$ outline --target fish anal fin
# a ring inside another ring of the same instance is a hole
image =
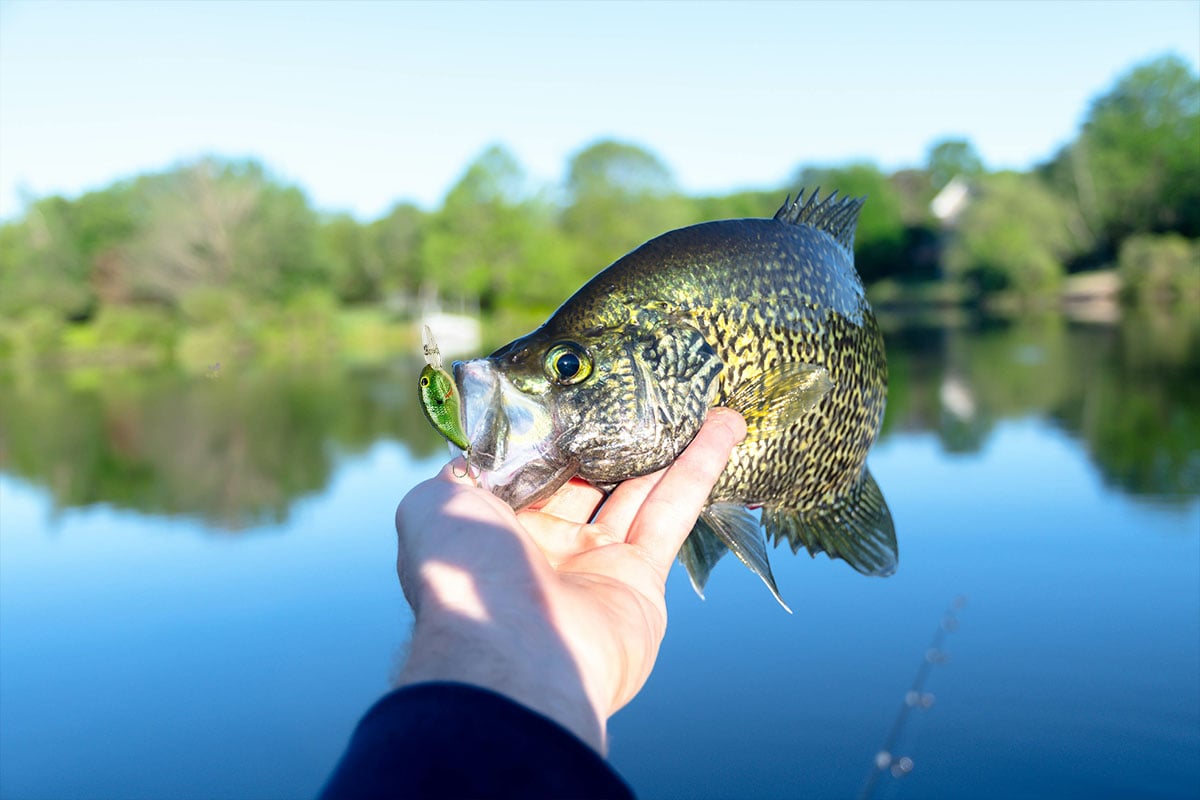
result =
[[[763,507],[762,525],[777,546],[781,540],[788,542],[794,553],[803,545],[812,556],[824,551],[832,558],[840,558],[860,573],[883,577],[893,574],[898,563],[898,551],[893,520],[879,487],[865,467],[859,483],[843,502],[827,508],[803,511]]]
[[[793,424],[815,407],[833,386],[828,370],[821,365],[797,362],[784,362],[778,366],[760,373],[741,383],[723,403],[742,414],[747,424],[747,439],[752,441],[765,438]]]
[[[693,530],[693,537],[697,530],[704,530],[731,551],[764,582],[779,603],[789,613],[793,613],[780,594],[770,568],[764,532],[756,516],[742,505],[731,503],[713,503],[703,510]]]

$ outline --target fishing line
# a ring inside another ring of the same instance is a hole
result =
[[[959,624],[957,613],[968,604],[966,595],[958,595],[952,602],[943,616],[919,665],[913,680],[889,731],[877,753],[859,796],[859,800],[870,800],[882,776],[888,771],[895,778],[903,777],[914,769],[913,759],[908,756],[895,757],[894,753],[896,745],[913,709],[927,710],[932,707],[936,697],[931,693],[923,691],[925,682],[934,666],[946,663],[948,656],[942,648],[946,637],[957,629]]]

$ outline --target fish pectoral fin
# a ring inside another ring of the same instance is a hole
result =
[[[693,588],[701,599],[706,598],[703,591],[712,570],[728,549],[711,530],[710,526],[703,524],[698,520],[692,531],[685,540],[679,552],[678,557],[688,574]]]
[[[759,440],[767,437],[794,423],[815,407],[834,385],[827,369],[820,365],[796,362],[785,362],[777,367],[763,372],[744,382],[733,391],[724,404],[742,414],[747,424],[747,440]]]
[[[865,467],[859,484],[846,500],[832,507],[809,511],[763,508],[763,527],[776,544],[785,539],[795,553],[803,545],[812,556],[824,551],[832,558],[840,558],[860,573],[883,577],[890,575],[895,571],[898,561],[898,549],[892,517],[878,485]]]
[[[703,510],[689,539],[699,530],[704,530],[731,551],[765,583],[781,606],[789,613],[793,613],[780,594],[769,565],[765,534],[757,518],[744,506],[733,503],[713,503]]]

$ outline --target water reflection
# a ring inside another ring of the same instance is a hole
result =
[[[401,440],[417,455],[428,455],[440,446],[417,409],[410,367],[362,371],[326,367],[302,370],[239,373],[225,369],[210,379],[171,374],[121,374],[103,377],[68,374],[24,375],[0,388],[0,462],[6,470],[49,489],[58,508],[104,503],[148,513],[193,515],[221,529],[236,530],[261,522],[283,522],[294,500],[323,488],[329,481],[339,455],[360,452],[379,440]]]
[[[898,430],[935,431],[945,452],[978,453],[999,421],[1027,417],[1044,418],[1082,442],[1090,458],[1109,485],[1134,495],[1178,502],[1200,494],[1200,315],[1145,314],[1130,315],[1118,326],[1074,323],[1055,315],[1006,321],[980,321],[957,327],[896,326],[887,334],[891,384],[883,437]]]
[[[204,378],[170,373],[25,373],[0,377],[0,467],[49,490],[58,509],[102,503],[148,513],[195,516],[222,530],[238,530],[262,521],[283,521],[294,501],[327,485],[340,455],[359,452],[378,440],[398,440],[417,456],[432,455],[444,447],[418,411],[414,383],[420,364],[415,360],[378,368],[318,367],[303,370],[239,372],[226,367]],[[951,325],[924,325],[884,320],[890,364],[890,395],[882,439],[899,431],[934,431],[946,452],[972,454],[985,446],[996,423],[1007,419],[1040,416],[1079,439],[1107,483],[1133,495],[1177,502],[1200,494],[1200,315],[1158,314],[1131,315],[1117,326],[1078,324],[1057,316]]]

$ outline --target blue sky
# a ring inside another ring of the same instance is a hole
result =
[[[59,192],[71,195],[207,153],[259,158],[282,179],[300,184],[318,208],[374,219],[400,199],[435,207],[472,158],[493,141],[507,145],[536,181],[559,181],[571,154],[603,135],[646,145],[668,164],[684,190],[695,192],[778,185],[799,166],[869,159],[888,169],[921,164],[930,144],[945,136],[966,136],[991,168],[1026,168],[1074,137],[1089,102],[1132,64],[1171,50],[1200,68],[1200,2],[997,2],[551,3],[91,2],[79,4],[0,0],[0,218],[20,214],[25,198]]]

